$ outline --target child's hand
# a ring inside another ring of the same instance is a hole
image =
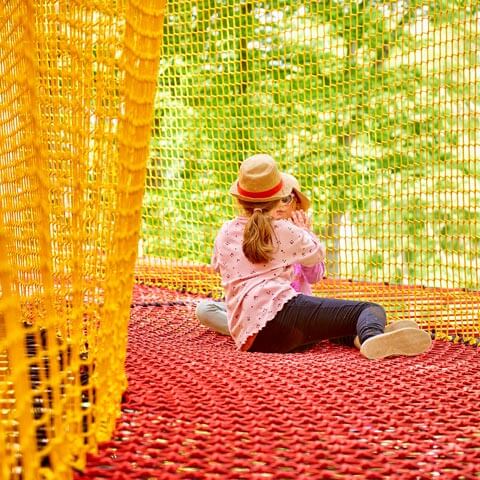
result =
[[[308,216],[305,211],[301,210],[296,210],[292,212],[291,221],[296,225],[301,228],[308,230],[312,229],[311,228],[311,220]]]

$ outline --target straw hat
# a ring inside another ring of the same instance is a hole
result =
[[[251,202],[267,202],[273,200],[278,200],[291,194],[293,190],[300,200],[301,208],[306,211],[310,205],[310,201],[300,190],[300,186],[297,180],[291,175],[279,172],[278,168],[273,158],[266,154],[256,154],[246,159],[240,167],[239,171],[238,178],[230,188],[230,193],[234,196],[240,199]]]

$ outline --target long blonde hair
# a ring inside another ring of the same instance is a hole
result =
[[[244,230],[242,249],[244,254],[249,261],[255,264],[267,262],[271,260],[275,247],[273,241],[275,235],[272,223],[272,217],[268,214],[277,204],[279,200],[274,200],[266,202],[248,202],[238,198],[238,202],[249,216],[246,226]]]

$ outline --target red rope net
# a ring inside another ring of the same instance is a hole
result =
[[[235,350],[231,339],[207,330],[194,320],[195,295],[182,295],[153,287],[136,287],[132,309],[127,366],[129,385],[123,405],[123,414],[112,440],[102,445],[97,455],[90,456],[86,471],[75,479],[283,479],[288,480],[354,478],[377,479],[480,479],[480,439],[478,389],[480,378],[480,353],[477,347],[436,340],[430,352],[418,357],[389,359],[375,362],[363,359],[355,349],[323,342],[306,351],[290,354],[241,353]]]

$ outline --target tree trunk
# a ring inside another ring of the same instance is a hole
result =
[[[239,51],[239,70],[241,81],[240,81],[238,93],[242,95],[246,93],[248,86],[248,81],[247,77],[248,73],[248,46],[247,37],[243,29],[248,25],[251,20],[250,16],[253,9],[253,2],[247,1],[241,5],[241,20],[240,27],[241,35],[239,43],[240,46]]]

